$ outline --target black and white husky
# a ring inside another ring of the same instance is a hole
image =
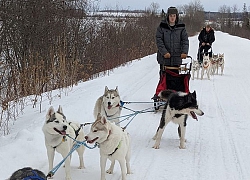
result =
[[[165,128],[170,121],[171,121],[179,125],[178,129],[178,133],[180,138],[180,144],[179,148],[181,149],[185,149],[185,135],[188,115],[192,117],[194,119],[198,120],[196,114],[200,116],[204,115],[203,111],[198,108],[196,97],[196,92],[190,93],[179,92],[175,92],[168,90],[164,90],[159,93],[160,98],[165,99],[166,103],[163,110],[162,115],[160,122],[160,124],[155,135],[154,135],[153,139],[156,140],[154,145],[153,148],[158,149],[159,149],[160,143],[161,138]]]

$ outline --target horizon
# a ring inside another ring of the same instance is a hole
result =
[[[167,10],[168,7],[173,6],[178,7],[189,4],[190,3],[194,1],[188,0],[177,0],[171,3],[168,2],[164,0],[158,0],[154,1],[148,0],[136,0],[138,1],[130,0],[125,1],[119,0],[100,0],[99,4],[101,9],[106,9],[104,8],[111,9],[117,9],[138,10],[144,10],[150,6],[152,2],[156,3],[159,5],[159,9],[162,9]],[[250,11],[250,3],[248,4],[243,0],[239,0],[236,2],[233,0],[227,0],[222,1],[212,0],[209,1],[201,0],[200,3],[203,7],[204,11],[211,12],[218,12],[220,7],[225,6],[236,7],[237,11],[235,12],[242,12],[243,10],[244,3],[246,4],[246,8]]]

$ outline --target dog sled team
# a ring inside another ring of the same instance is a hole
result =
[[[53,107],[50,107],[47,112],[45,122],[42,128],[45,139],[45,145],[47,149],[47,154],[49,165],[49,170],[53,169],[55,152],[60,153],[65,160],[65,180],[72,180],[70,164],[71,155],[67,157],[68,154],[75,144],[80,141],[85,141],[89,144],[98,144],[100,156],[100,179],[105,180],[105,173],[113,174],[115,162],[118,161],[120,166],[122,180],[126,180],[126,175],[131,173],[130,165],[131,147],[131,142],[129,133],[119,125],[122,106],[120,97],[117,86],[116,89],[109,89],[106,85],[104,92],[104,94],[97,99],[94,108],[94,121],[91,125],[90,130],[85,136],[81,124],[77,122],[73,122],[67,119],[65,114],[64,114],[61,105],[56,112]],[[185,136],[187,120],[188,116],[189,116],[197,120],[197,115],[202,116],[204,113],[198,107],[196,97],[196,92],[191,93],[179,92],[175,92],[171,90],[162,90],[159,95],[162,99],[166,101],[160,122],[160,124],[153,138],[156,141],[152,148],[159,149],[161,139],[165,126],[171,121],[178,124],[178,133],[180,140],[180,149],[185,149]],[[84,167],[83,155],[85,150],[85,146],[81,146],[75,150],[77,151],[79,158],[79,169],[83,169]],[[111,162],[110,167],[106,170],[106,165],[108,158]]]
[[[215,40],[214,31],[211,27],[210,25],[206,25],[206,27],[202,29],[198,37],[199,43],[199,47],[197,56],[197,60],[192,61],[192,79],[194,80],[195,76],[198,80],[199,78],[202,80],[206,74],[207,78],[209,80],[211,75],[218,75],[220,70],[220,75],[223,75],[224,67],[225,60],[224,53],[213,54],[212,49],[212,44]]]
[[[200,78],[201,80],[204,78],[205,74],[209,80],[210,78],[210,76],[213,75],[219,75],[217,74],[223,75],[225,59],[224,57],[224,53],[214,54],[213,53],[211,57],[207,54],[204,53],[202,57],[202,61],[199,61],[199,59],[193,61],[192,64],[192,70],[191,68],[192,74],[192,79],[194,80],[195,78],[198,79]]]
[[[54,168],[54,157],[56,152],[60,154],[63,158],[62,164],[65,166],[65,180],[72,180],[70,163],[72,150],[75,149],[79,157],[79,169],[85,168],[84,161],[84,153],[88,146],[84,143],[79,146],[79,142],[85,142],[91,145],[98,145],[100,157],[100,179],[105,180],[105,173],[112,174],[116,161],[119,163],[122,180],[126,180],[126,175],[132,173],[130,168],[131,146],[131,141],[129,133],[124,128],[120,127],[120,119],[123,106],[119,93],[118,88],[110,89],[106,86],[103,94],[96,101],[93,111],[94,121],[91,123],[90,132],[83,132],[83,125],[78,122],[68,120],[65,115],[61,106],[59,106],[57,112],[52,106],[48,109],[42,130],[44,134],[46,148],[49,168],[49,172],[46,178],[44,174],[31,168],[23,168],[12,174],[13,177],[44,180],[53,176],[58,167]],[[211,75],[218,73],[220,67],[222,76],[224,65],[224,54],[209,54],[208,50],[210,49],[214,39],[208,40],[214,33],[210,26],[205,27],[199,36],[200,46],[197,60],[192,62],[192,67],[184,69],[190,69],[184,74],[180,73],[183,58],[184,59],[189,58],[188,53],[189,45],[188,36],[186,32],[185,25],[179,22],[178,10],[174,7],[170,7],[165,15],[163,11],[164,17],[157,30],[156,35],[156,42],[158,50],[157,54],[157,58],[160,68],[160,79],[153,98],[154,102],[164,102],[159,106],[163,107],[159,121],[159,125],[154,136],[152,137],[155,142],[152,146],[155,150],[160,148],[160,142],[165,128],[170,121],[178,125],[177,131],[180,139],[179,149],[186,149],[185,138],[188,117],[198,120],[197,115],[203,117],[204,113],[198,106],[196,91],[192,92],[189,91],[189,80],[191,76],[191,70],[193,79],[196,74],[197,80],[200,75],[202,80],[206,73],[209,80]],[[106,170],[107,159],[111,161],[110,167]],[[177,38],[174,41],[170,36]],[[155,111],[159,108],[155,106]],[[173,46],[172,39],[175,43]],[[209,27],[209,31],[205,30]],[[204,54],[201,50],[205,50]]]

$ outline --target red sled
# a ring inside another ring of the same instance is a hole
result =
[[[190,58],[191,58],[191,62],[189,63],[181,64],[181,66],[179,67],[173,67],[163,66],[164,70],[161,70],[159,83],[158,83],[154,97],[151,99],[153,99],[155,103],[154,104],[155,109],[158,110],[159,108],[158,103],[160,100],[158,96],[160,92],[164,90],[168,90],[179,91],[189,93],[189,82],[191,75],[190,73],[191,69],[192,62],[192,57],[190,56],[187,57]],[[189,66],[189,68],[186,67]]]

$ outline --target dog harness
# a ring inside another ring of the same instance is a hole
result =
[[[118,145],[115,149],[114,152],[113,152],[107,156],[112,156],[119,148],[121,144],[121,140]]]
[[[104,110],[104,111],[106,115],[108,118],[114,116],[118,111],[111,115],[108,115],[105,109]],[[119,104],[116,106],[114,107],[118,107],[121,108]]]
[[[118,145],[115,149],[111,154],[108,154],[108,156],[112,156],[119,148],[121,144],[121,141],[123,140],[121,140]],[[109,130],[109,135],[107,137],[107,141],[111,133],[111,130]]]
[[[75,139],[78,137],[79,133],[79,132],[81,129],[83,125],[84,124],[80,124],[80,126],[76,131],[74,128],[74,127],[70,126],[74,129],[75,133]],[[72,122],[67,123],[70,125]]]
[[[45,180],[45,179],[39,176],[36,172],[32,170],[32,171],[34,175],[33,176],[29,176],[22,179],[24,180]]]

